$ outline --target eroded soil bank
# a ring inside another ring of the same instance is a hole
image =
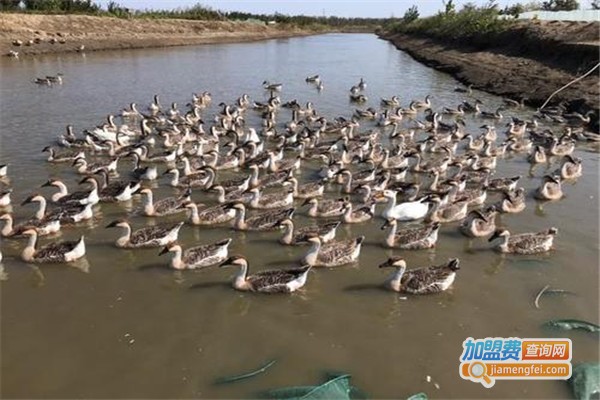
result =
[[[18,51],[20,56],[50,53],[78,51],[84,45],[85,51],[122,49],[216,43],[249,41],[314,34],[316,32],[281,26],[267,26],[259,23],[224,21],[200,21],[169,19],[145,19],[137,18],[127,19],[78,15],[37,15],[10,13],[0,13],[0,53],[5,56],[10,50]],[[22,45],[16,46],[12,43],[17,40],[22,41]]]
[[[553,92],[586,72],[599,62],[600,39],[598,22],[587,23],[571,22],[543,22],[537,21],[520,24],[494,42],[478,41],[467,43],[401,34],[390,34],[380,33],[380,37],[390,41],[398,48],[408,53],[417,60],[436,69],[450,73],[465,84],[471,84],[478,89],[517,100],[525,97],[527,104],[539,107]],[[598,112],[600,100],[600,71],[597,70],[589,76],[563,90],[554,97],[550,104],[565,102],[570,110],[584,114],[590,110]],[[596,112],[596,122],[591,128],[598,131],[597,116]]]

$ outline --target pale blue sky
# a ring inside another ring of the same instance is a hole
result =
[[[257,1],[227,0],[114,0],[125,7],[136,9],[170,9],[180,7],[188,7],[200,3],[206,6],[225,11],[240,11],[261,14],[272,14],[276,12],[291,15],[314,15],[319,16],[324,15],[328,16],[333,15],[343,17],[381,17],[386,18],[392,16],[401,17],[411,5],[416,4],[422,16],[434,14],[443,7],[441,0],[376,0],[372,1],[364,0],[263,0]],[[507,5],[516,3],[519,1],[507,0],[498,0],[497,2],[502,8]],[[590,0],[579,1],[582,8],[589,8]],[[458,9],[469,0],[454,0]],[[482,5],[486,4],[487,0],[475,0],[471,2]],[[96,0],[100,4],[105,6],[109,0]],[[527,4],[528,0],[521,1]]]

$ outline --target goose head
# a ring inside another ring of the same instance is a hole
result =
[[[116,227],[127,228],[130,226],[126,219],[117,219],[108,224],[105,228],[111,228]]]
[[[508,230],[504,229],[498,229],[500,230],[496,230],[492,236],[488,239],[488,242],[493,242],[495,239],[499,238],[503,237],[502,238],[510,236],[510,232]]]
[[[380,229],[383,230],[390,226],[395,226],[397,225],[397,221],[394,219],[387,219],[381,227]]]
[[[239,255],[233,255],[219,265],[219,267],[236,266],[242,267],[246,267],[248,266],[248,262],[247,261],[243,256]]]
[[[181,251],[181,246],[175,242],[173,242],[168,244],[160,251],[159,256],[167,253],[170,252],[179,251],[177,250]]]
[[[395,257],[390,257],[388,260],[383,263],[379,265],[379,268],[386,268],[390,267],[395,268],[406,268],[407,266],[405,260],[401,257],[393,256]]]
[[[28,204],[34,202],[40,202],[45,201],[45,198],[41,195],[37,193],[34,193],[25,199],[21,204],[22,205]]]

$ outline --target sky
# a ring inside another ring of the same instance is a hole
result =
[[[135,9],[171,9],[179,7],[189,7],[199,3],[205,6],[224,11],[239,11],[260,14],[273,14],[277,12],[282,14],[297,15],[355,17],[378,18],[401,17],[408,8],[413,4],[417,5],[421,16],[433,15],[443,7],[442,0],[303,0],[263,0],[257,1],[249,0],[245,1],[241,0],[114,0],[124,7]],[[458,10],[466,2],[471,2],[481,5],[486,4],[488,0],[454,0]],[[501,8],[519,2],[508,0],[496,0]],[[589,8],[590,0],[580,1],[581,8]],[[109,0],[97,0],[95,1],[105,7]],[[529,0],[522,0],[526,4]]]

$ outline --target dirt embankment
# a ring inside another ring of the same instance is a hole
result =
[[[5,55],[11,50],[18,51],[20,56],[49,53],[79,51],[84,45],[85,51],[186,45],[210,43],[237,42],[306,35],[312,34],[316,32],[290,28],[286,26],[267,26],[261,23],[221,21],[200,21],[169,19],[126,19],[77,15],[38,15],[7,13],[0,13],[0,54]],[[18,47],[12,43],[18,39],[24,43]]]
[[[484,38],[467,43],[401,34],[381,34],[381,38],[389,40],[402,50],[429,66],[451,74],[464,83],[488,92],[518,100],[526,97],[526,103],[535,106],[540,106],[553,92],[586,72],[599,62],[600,39],[599,35],[600,23],[528,21],[517,25],[492,42]],[[600,103],[600,71],[597,70],[589,76],[558,93],[550,103],[566,102],[570,110],[584,113],[590,110],[598,111]]]

